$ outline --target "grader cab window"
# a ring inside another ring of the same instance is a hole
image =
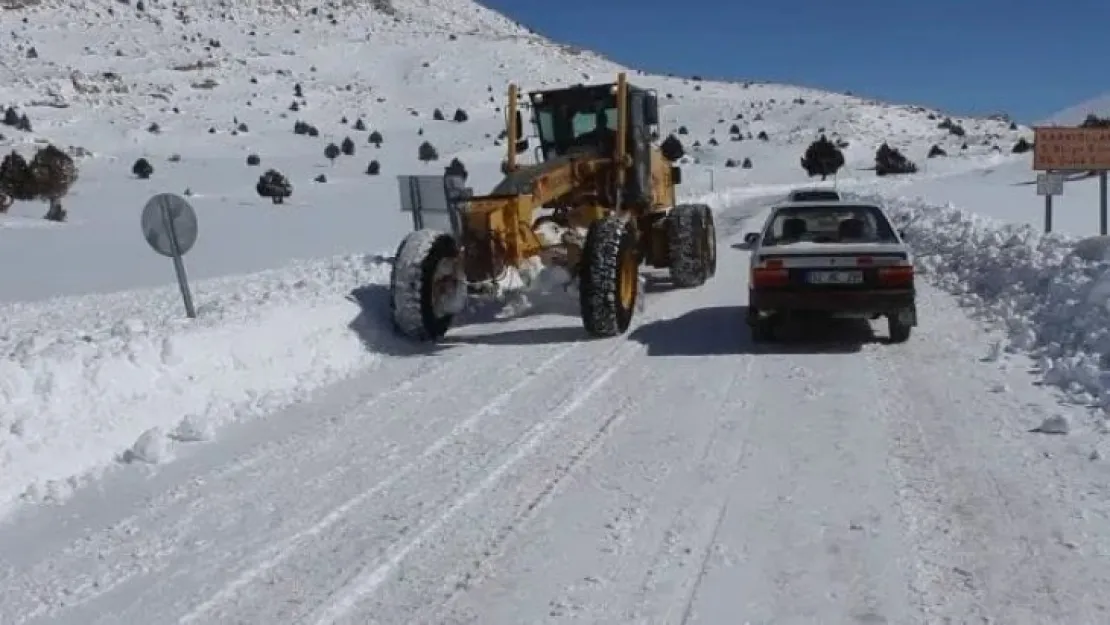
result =
[[[579,113],[574,116],[571,123],[573,138],[577,139],[596,130],[598,117],[596,113],[592,112],[586,113]],[[606,123],[606,127],[611,130],[616,131],[618,127],[617,117],[618,113],[616,108],[605,109]]]
[[[590,90],[570,90],[556,93],[544,93],[541,98],[532,97],[541,148],[546,158],[563,155],[577,150],[604,147],[610,137],[614,137],[618,124],[618,112],[612,95],[608,91]],[[605,115],[605,129],[598,133],[599,112]]]

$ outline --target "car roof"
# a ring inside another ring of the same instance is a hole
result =
[[[839,191],[835,189],[820,187],[804,187],[794,189],[789,192],[790,195],[805,193],[821,192],[822,193],[834,193],[839,195]]]
[[[871,207],[882,210],[882,207],[875,203],[841,199],[842,200],[806,200],[781,202],[773,205],[770,210],[775,211],[787,208],[832,207],[842,206],[865,207]]]

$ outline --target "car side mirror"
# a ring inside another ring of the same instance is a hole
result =
[[[744,242],[749,245],[753,245],[759,240],[760,234],[756,232],[748,232],[744,237]]]
[[[529,149],[529,141],[526,137],[517,141],[515,148],[517,154],[521,154],[525,152]]]

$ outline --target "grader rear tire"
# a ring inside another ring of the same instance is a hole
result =
[[[708,262],[708,278],[715,276],[717,265],[717,235],[715,227],[715,219],[711,208],[707,205],[698,205],[701,212],[702,211],[705,236],[705,244],[708,251],[707,264]]]
[[[670,212],[667,222],[670,253],[670,272],[672,283],[679,288],[691,288],[700,286],[716,273],[716,252],[715,227],[711,210],[708,206],[700,204],[676,205]]]
[[[404,238],[398,249],[391,274],[390,308],[394,329],[403,336],[420,341],[435,341],[443,338],[450,327],[454,316],[465,305],[466,285],[461,270],[459,247],[454,238],[445,233],[426,229],[412,232]]]
[[[639,258],[634,224],[614,217],[609,217],[592,222],[586,237],[580,269],[580,310],[584,328],[590,336],[598,338],[613,337],[624,333],[630,325],[639,295]]]

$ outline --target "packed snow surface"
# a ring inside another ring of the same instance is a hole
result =
[[[48,140],[74,153],[82,177],[64,201],[70,220],[46,223],[42,203],[18,202],[0,221],[0,539],[0,623],[771,623],[1099,623],[1105,621],[1110,574],[1109,448],[1110,244],[1097,234],[1097,181],[1076,178],[1057,201],[1056,234],[1042,235],[1029,155],[1009,152],[1030,130],[1001,119],[947,119],[943,112],[782,85],[651,76],[547,39],[466,0],[377,0],[365,4],[259,3],[36,3],[2,11],[11,33],[0,42],[9,101],[33,123],[31,132],[0,126],[0,147],[25,154]],[[412,223],[399,209],[396,174],[435,173],[458,157],[479,193],[497,182],[504,91],[511,80],[528,89],[610,80],[620,71],[661,94],[663,127],[686,145],[682,199],[711,204],[719,226],[718,276],[699,289],[675,292],[654,271],[645,277],[646,304],[626,338],[584,341],[573,295],[552,295],[469,309],[441,345],[413,345],[394,336],[387,317],[392,254]],[[882,321],[810,329],[780,345],[755,346],[744,324],[748,262],[742,236],[762,225],[768,207],[807,181],[798,158],[821,132],[842,143],[848,164],[828,183],[853,198],[884,203],[914,249],[920,272],[919,325],[908,344],[887,346]],[[156,192],[184,193],[200,215],[200,239],[185,259],[199,315],[186,320],[170,262],[147,249],[137,221],[143,203]],[[919,174],[879,178],[869,168],[882,141],[918,163]],[[269,167],[285,173],[295,190],[283,206],[258,198],[253,185]],[[349,137],[356,153],[328,161],[323,148]],[[150,180],[129,173],[140,156],[155,167]],[[424,140],[439,151],[435,162],[417,159]],[[293,134],[299,120],[318,132]]]
[[[927,623],[974,620],[1016,623],[1095,623],[1105,609],[1110,567],[1098,555],[1110,547],[1110,513],[1098,434],[1083,408],[1058,405],[1053,395],[1029,383],[1027,358],[1004,350],[985,360],[990,336],[944,292],[922,284],[918,305],[924,323],[909,344],[887,346],[866,323],[810,329],[778,346],[753,346],[743,323],[747,258],[737,242],[773,197],[760,196],[721,209],[721,263],[717,277],[700,289],[676,292],[649,279],[648,305],[625,340],[585,341],[573,309],[551,302],[527,315],[460,326],[437,350],[394,354],[306,401],[269,414],[264,425],[232,425],[207,444],[169,440],[144,432],[132,449],[133,465],[104,477],[101,490],[79,489],[63,504],[22,509],[0,532],[0,615],[5,623],[237,622],[310,623],[733,622]],[[1078,424],[1067,438],[1026,433],[1051,420]],[[171,454],[171,464],[139,470]]]

